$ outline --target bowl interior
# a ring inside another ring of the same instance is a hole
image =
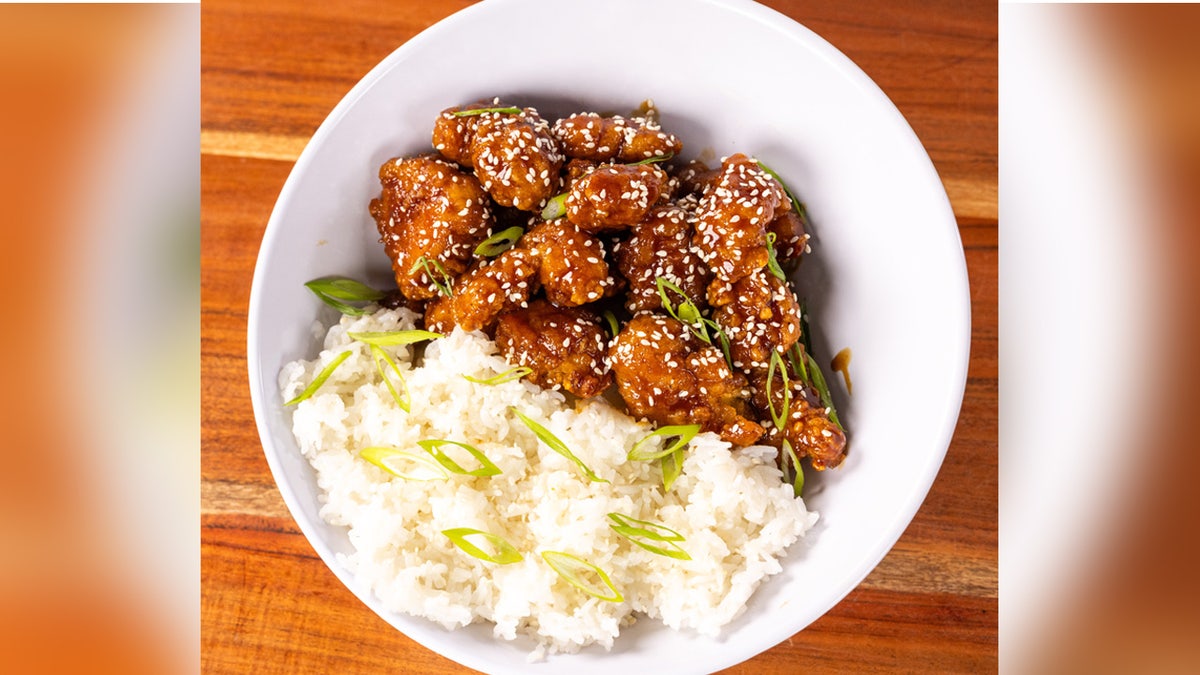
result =
[[[654,668],[658,673],[712,671],[744,660],[801,630],[851,591],[886,553],[914,515],[937,472],[954,429],[965,381],[969,339],[969,299],[963,255],[955,221],[940,180],[915,135],[888,99],[854,64],[815,34],[768,8],[737,0],[614,0],[604,3],[564,3],[551,0],[491,0],[454,15],[405,44],[365,77],[334,110],[307,147],[283,189],[264,237],[252,288],[248,340],[251,393],[265,453],[281,492],[302,530],[334,573],[389,623],[433,650],[476,669],[499,673],[567,669],[575,673],[607,673],[621,667]],[[534,105],[547,118],[582,110],[627,112],[649,97],[661,110],[663,126],[685,141],[685,157],[752,154],[777,171],[808,207],[814,236],[813,251],[798,270],[798,293],[807,299],[818,356],[825,362],[841,347],[852,348],[853,394],[827,369],[842,418],[850,431],[851,451],[841,469],[808,476],[805,501],[822,515],[819,525],[784,558],[784,571],[761,586],[744,614],[716,640],[668,630],[649,620],[625,630],[611,653],[595,648],[540,664],[525,663],[530,644],[495,641],[484,624],[451,633],[423,620],[386,613],[334,557],[351,549],[345,531],[322,522],[315,475],[296,447],[275,381],[282,364],[315,355],[320,345],[313,321],[328,324],[337,318],[304,288],[304,282],[323,275],[350,275],[381,287],[390,283],[389,265],[365,205],[378,193],[377,169],[388,158],[428,151],[433,120],[443,107],[494,96],[517,105]]]

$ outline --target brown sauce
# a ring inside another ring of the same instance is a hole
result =
[[[849,366],[852,355],[851,349],[847,347],[839,351],[834,357],[831,362],[831,368],[835,371],[841,372],[847,388],[848,393],[852,394],[852,384],[849,371]]]

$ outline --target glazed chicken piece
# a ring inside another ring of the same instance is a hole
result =
[[[756,271],[733,284],[728,298],[721,298],[724,302],[713,313],[712,318],[722,326],[729,340],[733,366],[747,371],[764,371],[768,370],[772,349],[782,356],[801,336],[799,303],[789,286],[764,268]]]
[[[819,398],[814,391],[794,379],[789,382],[790,397],[785,399],[782,377],[776,375],[768,396],[766,384],[766,373],[752,376],[753,404],[764,417],[766,432],[758,442],[781,449],[784,438],[788,441],[798,458],[809,457],[812,466],[818,470],[837,467],[844,460],[846,448],[846,437],[844,431],[830,419],[825,408],[820,405]],[[776,414],[782,417],[783,429],[776,429],[769,406],[773,403]]]
[[[706,308],[705,293],[711,279],[711,273],[691,245],[692,231],[688,211],[676,204],[672,203],[654,208],[643,221],[633,226],[630,238],[613,246],[617,269],[628,282],[626,308],[632,313],[644,310],[658,310],[663,306],[656,281],[660,277],[676,285],[702,310]],[[672,303],[682,301],[675,292],[667,292]]]
[[[474,177],[459,170],[451,164],[431,156],[423,156],[407,159],[392,159],[382,165],[379,172],[382,189],[380,196],[370,202],[369,210],[376,222],[386,253],[391,260],[397,287],[409,300],[424,300],[434,297],[438,291],[425,266],[416,265],[422,256],[438,262],[450,278],[457,277],[467,269],[474,248],[489,235],[493,222],[487,195]]]
[[[612,293],[617,287],[616,281],[610,273],[601,242],[564,219],[541,223],[525,234],[520,241],[520,245],[528,249],[539,261],[540,269],[538,278],[545,292],[546,298],[559,307],[576,306],[596,301]]]
[[[434,126],[433,145],[443,156],[464,166],[473,168],[482,186],[498,204],[530,211],[540,208],[548,198],[556,194],[560,188],[559,175],[564,159],[557,142],[550,132],[550,125],[532,108],[525,108],[519,113],[491,112],[462,116],[454,114],[467,110],[504,106],[497,101],[492,103],[450,108],[442,112]]]
[[[529,298],[537,285],[538,260],[525,249],[512,248],[493,259],[479,259],[466,274],[456,279],[452,296],[441,295],[426,306],[425,325],[428,330],[447,334],[457,325],[467,331],[490,330],[502,312],[526,306]]]
[[[580,113],[557,121],[551,131],[559,141],[565,153],[569,157],[601,162],[612,161],[627,163],[641,161],[649,158],[676,155],[682,150],[682,144],[675,135],[664,133],[656,122],[643,118],[603,117],[594,113]]]
[[[530,302],[528,307],[502,314],[497,322],[495,340],[501,352],[509,362],[530,367],[533,371],[527,378],[545,388],[561,388],[581,398],[588,398],[600,394],[612,384],[612,375],[606,362],[607,335],[597,316],[586,309],[557,307],[541,299]]]
[[[763,427],[746,417],[748,408],[744,395],[746,381],[743,375],[731,371],[719,349],[696,338],[681,322],[666,316],[642,312],[635,316],[616,337],[609,351],[609,360],[620,393],[633,416],[646,418],[660,425],[699,424],[703,431],[715,431],[725,440],[738,445],[752,445],[764,432]]]
[[[809,236],[806,232],[806,222],[795,209],[789,207],[785,212],[779,213],[782,209],[782,205],[777,211],[778,215],[768,224],[768,231],[775,234],[775,248],[777,259],[781,263],[799,259],[807,251]]]
[[[636,223],[640,222],[665,194],[669,180],[666,172],[654,165],[627,165],[617,164],[601,166],[583,176],[571,185],[565,202],[566,218],[586,232],[592,233],[623,230]]]
[[[682,167],[677,174],[680,185],[680,193],[687,194],[702,195],[708,185],[715,182],[719,176],[719,171],[709,168],[706,164],[698,160],[693,160]]]
[[[790,203],[781,185],[753,160],[740,153],[723,160],[719,178],[707,187],[701,199],[693,242],[714,272],[714,284],[732,284],[766,265],[768,261],[766,242],[767,225],[784,209],[790,208]],[[709,299],[715,306],[714,294],[710,292]]]

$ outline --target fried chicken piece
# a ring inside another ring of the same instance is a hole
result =
[[[541,299],[531,302],[528,307],[501,314],[497,322],[495,340],[502,354],[511,362],[532,368],[529,380],[545,388],[561,388],[581,398],[589,398],[600,394],[612,384],[612,375],[606,362],[607,335],[595,314],[585,309],[557,307]]]
[[[617,270],[629,282],[625,306],[632,314],[642,310],[657,310],[663,307],[656,280],[660,277],[675,284],[702,310],[706,308],[705,293],[712,275],[692,246],[692,228],[687,211],[679,205],[673,203],[653,208],[644,220],[631,228],[632,237],[613,246]],[[671,291],[668,296],[674,304],[682,300]]]
[[[776,375],[768,398],[765,372],[752,376],[753,403],[764,417],[766,432],[758,443],[782,448],[782,441],[786,439],[799,459],[808,456],[813,467],[818,470],[837,467],[845,458],[847,440],[844,431],[830,419],[826,409],[820,405],[818,395],[808,387],[797,381],[789,381],[790,397],[785,400],[782,377]],[[776,428],[773,420],[774,412],[782,416],[783,430]],[[770,410],[769,405],[774,405],[774,411]]]
[[[778,215],[768,224],[767,231],[775,234],[775,247],[777,259],[781,263],[799,259],[808,247],[809,236],[806,232],[806,224],[801,215],[797,213],[796,209],[790,207],[784,212],[782,204],[776,212]]]
[[[766,234],[768,225],[776,216],[781,204],[790,208],[790,203],[781,185],[753,160],[740,153],[723,160],[719,179],[707,187],[700,201],[693,242],[714,272],[714,284],[732,284],[767,264]],[[710,303],[714,299],[710,292]]]
[[[502,312],[524,307],[537,285],[538,260],[525,249],[512,248],[495,258],[478,260],[467,273],[458,278],[454,284],[452,296],[441,295],[426,306],[425,327],[433,332],[448,333],[457,325],[468,331],[489,330]]]
[[[681,193],[686,194],[702,195],[706,188],[717,180],[719,173],[716,169],[710,169],[703,161],[694,160],[684,165],[675,175],[679,181]]]
[[[767,371],[773,349],[782,356],[801,336],[799,303],[790,287],[764,268],[732,284],[729,296],[713,313],[712,318],[722,326],[728,338],[734,366],[747,371]]]
[[[764,432],[763,427],[746,417],[748,407],[744,395],[746,380],[742,374],[731,371],[718,348],[703,342],[692,334],[681,322],[666,316],[642,312],[635,316],[616,337],[609,351],[609,360],[621,395],[633,415],[646,418],[660,425],[699,424],[702,430],[716,432],[725,440],[738,445],[752,445]]]
[[[393,158],[380,166],[379,175],[382,188],[380,196],[370,202],[369,210],[376,222],[386,252],[391,260],[397,287],[410,300],[418,301],[434,297],[439,292],[424,267],[413,268],[422,256],[437,261],[452,280],[467,269],[474,248],[489,235],[494,221],[489,206],[490,200],[475,177],[432,155],[407,159]]]
[[[561,307],[576,306],[599,300],[614,291],[618,285],[610,272],[601,242],[564,219],[541,223],[525,234],[520,241],[520,245],[527,248],[540,262],[539,280],[548,300]]]
[[[549,123],[540,117],[534,108],[526,108],[518,113],[490,112],[464,116],[455,116],[465,108],[455,107],[443,111],[436,122],[433,134],[434,147],[445,157],[468,167],[473,167],[482,186],[498,204],[530,211],[538,209],[560,189],[559,172],[565,162],[557,141],[551,134]],[[464,109],[502,107],[498,100],[490,104],[475,104]]]
[[[649,210],[659,202],[668,183],[667,173],[655,165],[602,165],[571,184],[565,203],[566,218],[586,232],[593,233],[604,231],[623,230],[643,219]]]
[[[626,163],[641,161],[649,158],[676,155],[682,150],[682,143],[674,135],[663,132],[657,122],[644,118],[603,117],[594,113],[580,113],[557,121],[553,126],[552,133],[560,142],[565,153],[569,157],[584,159],[600,162],[611,161]]]

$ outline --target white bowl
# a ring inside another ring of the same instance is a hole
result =
[[[954,430],[965,382],[969,345],[969,297],[964,257],[950,205],[930,160],[907,123],[877,86],[840,52],[801,25],[765,7],[742,0],[564,2],[559,0],[491,0],[458,12],[400,47],[352,89],[314,135],[284,186],[266,231],[254,276],[248,328],[248,362],[253,403],[265,454],[283,497],[304,534],[332,571],[370,607],[407,636],[451,659],[487,673],[687,673],[717,670],[745,660],[798,632],[836,604],[868,574],[904,531],[934,480]],[[645,619],[623,633],[610,653],[598,648],[532,665],[525,662],[530,643],[495,640],[486,624],[450,632],[422,619],[388,613],[334,558],[351,550],[345,530],[322,522],[314,472],[298,450],[276,384],[281,365],[318,352],[311,324],[336,318],[302,284],[321,275],[349,275],[385,288],[392,278],[366,204],[378,193],[377,168],[390,157],[428,151],[433,120],[444,107],[493,96],[538,108],[546,118],[579,110],[623,111],[651,97],[662,112],[663,125],[683,139],[688,157],[709,149],[717,157],[740,151],[756,156],[781,174],[808,207],[816,239],[796,281],[809,302],[817,351],[827,360],[838,348],[852,347],[853,397],[834,384],[842,419],[850,431],[851,451],[842,468],[809,477],[805,501],[822,515],[818,526],[787,552],[783,572],[762,584],[744,613],[715,640],[677,632]]]

